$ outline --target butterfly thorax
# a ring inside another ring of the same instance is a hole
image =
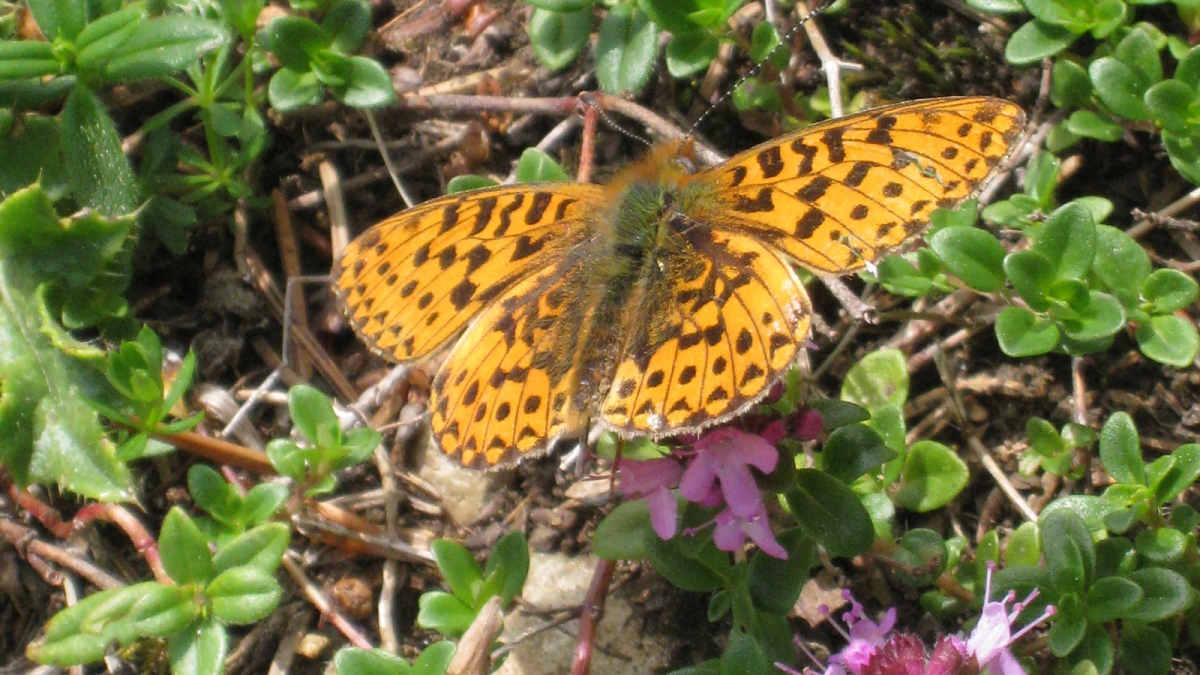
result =
[[[688,183],[688,174],[664,152],[655,152],[616,178],[606,189],[608,207],[596,216],[591,239],[581,249],[568,274],[579,274],[586,281],[576,286],[588,291],[572,299],[562,330],[574,332],[575,339],[562,341],[575,347],[574,354],[556,354],[552,371],[575,374],[575,403],[578,410],[595,410],[608,394],[618,362],[632,355],[648,354],[672,336],[677,321],[666,310],[674,307],[671,289],[704,270],[704,263],[697,259],[693,242],[703,238],[706,226],[688,216],[705,193],[700,185]]]

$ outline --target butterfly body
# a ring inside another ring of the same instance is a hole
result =
[[[465,465],[501,467],[550,448],[556,439],[582,434],[593,421],[626,436],[691,433],[739,415],[762,398],[795,361],[810,329],[811,306],[792,266],[797,263],[823,275],[860,270],[920,232],[934,208],[954,205],[974,193],[1009,151],[1024,119],[1019,107],[997,99],[967,98],[915,101],[832,121],[762,144],[712,168],[694,172],[674,146],[659,146],[604,187],[569,183],[494,187],[435,199],[382,222],[351,243],[333,273],[355,328],[378,353],[405,362],[446,355],[433,381],[431,427],[441,449]]]

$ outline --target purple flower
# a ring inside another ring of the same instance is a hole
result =
[[[797,420],[795,436],[798,440],[805,441],[815,440],[822,432],[824,423],[822,414],[812,409],[800,411],[797,416]]]
[[[1054,607],[1048,607],[1045,613],[1032,623],[1013,633],[1012,626],[1017,617],[1037,595],[1036,589],[1024,601],[1007,608],[1016,596],[1011,592],[999,601],[990,601],[992,574],[996,566],[989,563],[983,610],[980,620],[967,640],[951,635],[943,635],[938,638],[932,653],[928,653],[920,640],[911,634],[892,632],[896,621],[896,609],[889,609],[878,623],[867,618],[862,606],[845,590],[842,597],[851,603],[851,609],[841,616],[848,630],[831,620],[830,624],[848,641],[846,647],[829,658],[828,665],[823,667],[797,637],[796,644],[818,667],[822,675],[976,675],[988,668],[993,675],[1025,675],[1023,670],[1010,650],[1011,644],[1055,613]],[[776,663],[778,669],[790,675],[799,675],[798,671],[784,664]],[[813,673],[812,669],[805,669],[805,675]]]
[[[657,535],[664,540],[672,538],[677,531],[678,513],[676,500],[671,490],[678,482],[683,471],[676,459],[664,458],[642,461],[621,459],[618,466],[619,488],[625,495],[645,499],[650,512],[652,526]]]
[[[766,554],[784,560],[788,558],[787,552],[776,540],[769,526],[765,506],[759,501],[755,514],[748,518],[739,516],[733,512],[732,508],[727,508],[715,516],[714,541],[718,549],[731,552],[739,550],[744,546],[747,536]]]
[[[830,657],[829,662],[841,666],[854,675],[862,675],[879,648],[884,646],[896,621],[896,609],[890,607],[879,624],[867,618],[862,605],[855,600],[848,590],[843,590],[843,598],[851,603],[851,609],[841,616],[849,628],[848,633],[831,622],[848,640],[847,646],[840,652]]]
[[[734,514],[744,521],[751,521],[763,511],[761,493],[749,469],[750,465],[768,474],[773,471],[779,459],[779,452],[762,437],[731,428],[722,428],[707,434],[698,440],[694,446],[698,452],[684,472],[679,485],[681,496],[690,501],[710,505],[717,483],[724,502]]]
[[[989,563],[987,569],[984,604],[979,621],[966,642],[967,652],[976,659],[981,669],[990,668],[993,675],[1026,675],[1009,648],[1018,639],[1057,612],[1053,606],[1048,606],[1045,612],[1033,622],[1012,634],[1012,626],[1018,616],[1039,594],[1035,588],[1024,601],[1014,604],[1011,611],[1005,606],[1016,598],[1015,592],[1011,591],[998,601],[991,601],[991,583],[996,564]]]

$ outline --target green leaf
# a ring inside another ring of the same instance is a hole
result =
[[[456,644],[443,640],[426,647],[414,662],[411,671],[411,675],[445,675],[456,650]]]
[[[705,7],[701,0],[638,0],[637,4],[640,9],[647,14],[656,25],[677,36],[689,34],[701,30],[704,26],[698,24],[693,20],[693,16]]]
[[[847,486],[823,472],[811,469],[804,469],[797,472],[797,486],[786,494],[787,504],[801,527],[833,556],[852,557],[860,554],[868,548],[874,539],[874,531],[870,517],[860,501]]]
[[[50,44],[43,42],[27,40],[21,41],[0,42],[0,80],[17,80],[27,78],[39,78],[60,73],[61,66]]]
[[[333,656],[333,664],[338,675],[409,675],[411,671],[410,665],[403,658],[380,649],[367,650],[353,647],[344,647]]]
[[[1099,441],[1099,454],[1102,465],[1111,476],[1121,483],[1140,485],[1146,485],[1146,474],[1142,457],[1138,432],[1130,416],[1121,410],[1109,417],[1102,428]]]
[[[267,28],[265,45],[276,57],[284,68],[303,73],[311,71],[313,61],[321,51],[327,47],[329,38],[319,25],[308,19],[296,16],[281,16],[271,21]]]
[[[1185,135],[1189,133],[1190,112],[1189,108],[1196,97],[1196,91],[1191,87],[1177,80],[1173,79],[1157,83],[1147,91],[1144,98],[1152,118],[1158,125],[1176,134]]]
[[[1031,65],[1056,54],[1070,46],[1079,36],[1065,28],[1035,20],[1024,24],[1011,35],[1005,49],[1005,57],[1011,63],[1018,66]]]
[[[453,637],[461,636],[470,626],[476,615],[475,610],[453,595],[439,591],[425,592],[418,599],[419,608],[416,625],[429,630],[435,630],[445,635]]]
[[[168,640],[168,654],[172,675],[219,675],[222,671],[224,659],[228,651],[228,637],[225,627],[211,617],[206,621],[196,622],[185,630],[174,634]]]
[[[524,150],[518,161],[515,173],[517,183],[564,182],[569,182],[571,178],[554,159],[544,152],[536,148],[531,147]]]
[[[164,638],[184,629],[194,621],[200,608],[193,600],[194,590],[185,587],[160,585],[142,597],[130,610],[128,618],[132,632],[139,636]]]
[[[1188,545],[1188,537],[1184,533],[1169,527],[1162,527],[1152,530],[1143,530],[1136,535],[1135,546],[1138,553],[1148,562],[1160,565],[1173,565],[1180,562]]]
[[[726,585],[721,573],[728,573],[728,554],[716,549],[711,536],[689,536],[679,535],[667,541],[662,540],[651,530],[645,533],[644,545],[648,558],[655,569],[673,585],[684,590],[695,592],[712,592]]]
[[[431,548],[443,577],[454,596],[468,606],[474,606],[477,593],[477,587],[482,581],[483,573],[473,555],[462,545],[449,540],[439,539],[431,543]]]
[[[127,274],[127,239],[134,223],[131,217],[111,221],[95,213],[60,221],[46,193],[36,186],[18,191],[0,203],[0,343],[0,460],[21,486],[32,481],[58,485],[77,494],[104,501],[123,501],[135,498],[129,470],[115,458],[114,448],[105,438],[97,416],[84,398],[99,398],[106,385],[98,372],[70,355],[87,353],[53,322],[42,291],[55,282],[68,288],[98,286],[96,279]]]
[[[1024,522],[1010,535],[1005,550],[1005,564],[1010,567],[1020,565],[1036,566],[1041,556],[1040,539],[1040,531],[1036,522]]]
[[[948,559],[948,552],[945,541],[934,531],[922,527],[908,531],[898,542],[898,548],[893,557],[901,566],[896,573],[905,583],[920,587],[931,585],[946,568]]]
[[[160,532],[159,547],[163,568],[174,581],[179,584],[204,583],[213,578],[213,560],[209,551],[206,538],[191,518],[178,507],[173,507],[164,519]]]
[[[381,64],[369,58],[355,55],[349,58],[349,68],[344,77],[345,83],[343,87],[333,88],[335,97],[348,106],[356,108],[375,108],[387,105],[396,100],[395,90],[390,76]]]
[[[205,589],[214,616],[223,622],[240,625],[250,624],[259,621],[272,613],[278,605],[282,597],[282,590],[272,574],[257,567],[247,565],[228,569],[217,576]]]
[[[291,417],[296,427],[304,437],[314,444],[323,443],[334,431],[341,429],[329,398],[316,389],[304,383],[290,388],[288,396],[288,406]]]
[[[1090,110],[1075,110],[1066,121],[1066,128],[1072,133],[1078,136],[1109,142],[1119,141],[1124,136],[1124,130],[1121,126],[1110,119]]]
[[[497,574],[503,574],[503,582],[498,593],[503,607],[507,607],[515,597],[519,595],[525,583],[530,563],[528,544],[524,536],[520,531],[515,530],[507,533],[496,543],[486,563],[484,570],[485,578]]]
[[[128,39],[109,55],[102,72],[107,82],[121,82],[162,77],[173,74],[197,62],[203,55],[228,43],[230,36],[220,23],[194,16],[172,15],[139,21]]]
[[[649,509],[644,499],[637,499],[621,503],[600,522],[592,539],[592,550],[596,556],[610,560],[642,560],[646,558],[644,542],[648,532],[652,532]]]
[[[1141,298],[1149,305],[1145,310],[1152,314],[1169,314],[1192,305],[1200,294],[1200,286],[1192,277],[1174,269],[1158,269],[1147,277],[1141,287]]]
[[[990,293],[1000,290],[1003,286],[1005,278],[1003,266],[1005,251],[1001,243],[987,231],[972,227],[948,227],[939,231],[930,238],[929,245],[938,255],[951,273],[958,277],[969,287],[979,292]]]
[[[656,28],[645,13],[639,11],[630,4],[621,3],[612,7],[601,22],[596,50],[596,74],[602,91],[615,94],[635,94],[646,84],[656,65],[658,52],[658,37]]]
[[[342,0],[332,7],[322,22],[321,27],[327,37],[331,39],[330,46],[344,54],[351,54],[361,45],[370,27],[371,15],[370,5],[364,0]]]
[[[1054,279],[1061,280],[1067,279],[1076,280],[1083,279],[1090,269],[1095,256],[1097,235],[1095,222],[1087,209],[1075,202],[1071,202],[1054,211],[1042,226],[1037,236],[1033,249],[1050,261]]]
[[[1143,594],[1140,586],[1130,580],[1116,576],[1098,579],[1088,590],[1087,614],[1090,621],[1102,624],[1121,618],[1123,614],[1141,600]]]
[[[1149,109],[1144,101],[1143,96],[1151,84],[1139,71],[1113,57],[1103,57],[1091,62],[1088,70],[1097,96],[1105,106],[1121,117],[1134,121],[1149,119]]]
[[[280,564],[284,553],[290,541],[290,529],[282,523],[265,523],[247,531],[224,543],[213,557],[213,573],[220,574],[232,568],[246,566],[255,567],[267,573],[272,573]]]
[[[544,65],[552,70],[561,70],[571,63],[586,44],[591,30],[592,22],[592,11],[587,9],[569,13],[558,13],[536,8],[530,17],[528,25],[528,32],[536,56]]]
[[[229,483],[211,467],[201,464],[195,464],[188,470],[187,479],[188,490],[197,506],[203,509],[220,521],[227,522],[236,518],[238,504],[240,497]]]
[[[969,476],[967,466],[954,451],[942,444],[932,441],[918,441],[908,451],[894,498],[897,504],[911,510],[923,513],[945,506],[966,486]]]
[[[496,181],[485,176],[470,174],[465,174],[452,178],[447,182],[446,189],[446,194],[454,194],[489,187],[493,187],[499,185]]]
[[[1025,11],[1024,5],[1018,0],[966,0],[966,4],[980,11],[991,14],[1005,14],[1020,13]]]
[[[595,4],[595,0],[524,0],[525,3],[533,7],[559,13],[568,13],[591,8]]]
[[[63,668],[100,661],[104,658],[111,641],[109,637],[101,635],[76,634],[59,641],[29,645],[25,653],[28,658],[43,665]]]
[[[1107,225],[1097,225],[1096,254],[1092,267],[1093,271],[1100,279],[1106,290],[1118,298],[1127,309],[1136,308],[1139,303],[1142,284],[1150,274],[1152,267],[1148,255],[1143,247],[1121,230]]]
[[[1134,27],[1118,44],[1113,55],[1122,62],[1135,69],[1148,84],[1153,84],[1162,80],[1163,74],[1161,62],[1158,53],[1159,49],[1144,28],[1140,25]]]
[[[1182,613],[1192,604],[1193,592],[1185,579],[1177,573],[1167,569],[1152,567],[1147,567],[1136,571],[1128,575],[1128,579],[1141,587],[1143,594],[1142,599],[1125,613],[1125,618],[1148,623],[1165,620]]]
[[[1091,91],[1091,84],[1086,70],[1077,63],[1066,58],[1055,59],[1052,69],[1050,97],[1053,104],[1061,108],[1081,108],[1088,104]]]
[[[1115,646],[1107,631],[1101,626],[1097,624],[1089,624],[1084,639],[1068,660],[1067,664],[1077,664],[1071,673],[1078,671],[1083,675],[1087,675],[1094,672],[1098,675],[1107,675],[1111,673],[1115,657]]]
[[[793,608],[808,577],[808,571],[816,561],[816,550],[812,540],[798,527],[779,533],[778,540],[788,554],[788,558],[783,560],[767,555],[760,550],[753,554],[750,561],[747,582],[752,602],[756,609],[764,612],[786,616]]]
[[[60,126],[56,118],[28,113],[22,115],[23,124],[13,126],[7,133],[0,134],[0,154],[6,161],[0,164],[0,195],[10,195],[22,188],[38,183],[53,203],[65,196],[68,190],[65,167],[63,161]],[[0,112],[0,120],[12,117]]]
[[[1015,290],[1028,305],[1030,309],[1036,312],[1045,312],[1051,307],[1046,295],[1054,278],[1054,263],[1046,256],[1035,250],[1018,250],[1005,257],[1004,269]]]
[[[1010,306],[1003,309],[997,317],[995,329],[1000,348],[1008,356],[1017,358],[1040,355],[1050,352],[1058,343],[1060,336],[1059,330],[1054,321],[1039,316],[1026,308]]]
[[[1171,467],[1156,485],[1151,483],[1154,490],[1154,499],[1159,504],[1164,504],[1177,496],[1194,483],[1200,476],[1200,445],[1192,443],[1178,447],[1170,456],[1173,461]]]
[[[881,466],[898,455],[887,446],[877,432],[862,424],[852,424],[837,428],[829,437],[822,448],[821,459],[821,468],[832,476],[846,484],[850,484],[860,476]]]
[[[889,292],[894,294],[917,298],[926,296],[933,288],[933,280],[923,275],[919,269],[901,255],[889,255],[878,265],[876,276],[880,284]],[[942,265],[939,259],[938,266]]]
[[[1065,510],[1058,510],[1047,515],[1043,514],[1040,520],[1042,549],[1049,568],[1060,588],[1082,594],[1088,586],[1095,570],[1095,553],[1090,532],[1084,520],[1074,512]]]
[[[61,126],[68,179],[73,193],[80,205],[89,207],[104,215],[117,216],[133,213],[139,200],[136,177],[122,150],[120,137],[112,120],[95,94],[84,87],[76,87],[68,98],[62,112]]]
[[[268,97],[272,107],[279,112],[286,113],[307,106],[315,105],[323,101],[323,92],[315,74],[309,71],[299,71],[284,67],[277,71],[271,78],[268,88]]]
[[[1062,595],[1056,600],[1055,605],[1057,612],[1052,626],[1048,634],[1048,645],[1053,655],[1060,658],[1065,656],[1075,649],[1084,638],[1088,624],[1084,604],[1076,593],[1067,593]]]
[[[65,41],[73,41],[80,33],[87,22],[87,4],[81,0],[32,0],[27,3],[30,12],[39,29],[50,43],[61,37]]]
[[[1122,626],[1118,652],[1122,666],[1129,675],[1167,675],[1171,671],[1172,657],[1172,645],[1168,636],[1156,628],[1129,621]]]
[[[887,405],[896,405],[903,406],[908,397],[909,378],[905,358],[899,350],[887,348],[878,350],[869,354],[853,366],[843,381],[841,396],[843,400],[859,405],[872,412],[877,409]]]
[[[1071,308],[1078,312],[1074,318],[1064,317],[1061,321],[1064,334],[1073,340],[1080,342],[1089,342],[1111,337],[1125,325],[1125,314],[1120,302],[1114,297],[1108,294],[1096,291],[1090,291],[1085,302]]]

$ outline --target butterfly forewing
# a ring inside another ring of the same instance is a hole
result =
[[[981,96],[929,100],[884,107],[819,124],[755,147],[693,178],[710,184],[716,197],[702,217],[715,228],[741,231],[766,241],[813,271],[837,275],[855,271],[878,260],[923,230],[936,207],[953,207],[975,194],[1011,151],[1025,121],[1022,109],[1006,101]]]
[[[598,186],[577,184],[550,184],[486,189],[442,197],[401,213],[371,228],[348,246],[332,274],[357,332],[379,353],[399,361],[425,357],[450,343],[479,313],[503,295],[511,286],[558,258],[587,230],[584,220],[594,209],[602,190]]]

